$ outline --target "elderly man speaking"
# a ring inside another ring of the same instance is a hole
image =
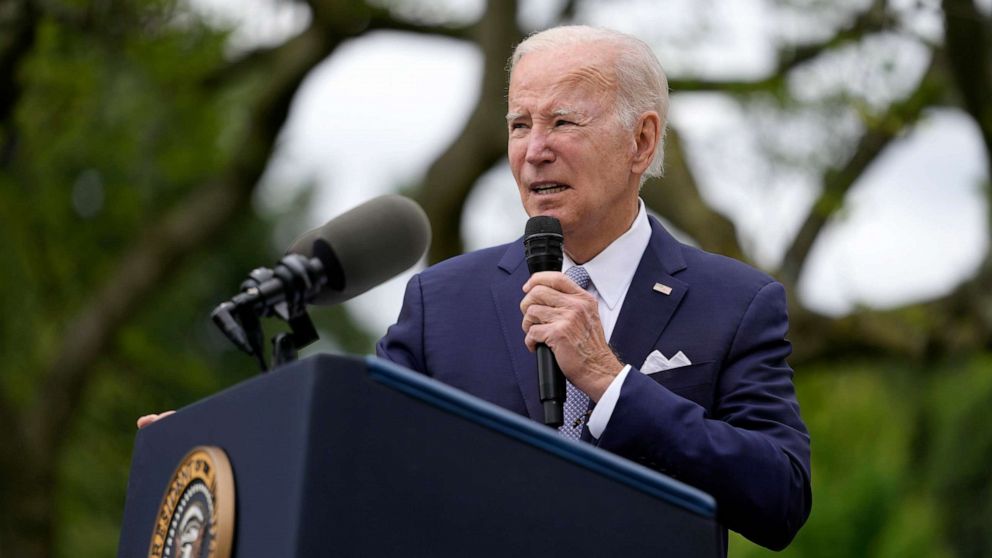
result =
[[[533,419],[543,420],[534,350],[540,342],[551,348],[569,384],[562,435],[580,438],[713,494],[721,522],[754,542],[777,550],[787,546],[807,518],[811,505],[809,436],[800,415],[787,356],[791,353],[784,288],[776,281],[744,264],[679,243],[644,208],[638,194],[645,177],[660,174],[668,103],[667,79],[647,44],[618,32],[579,26],[558,27],[533,35],[519,45],[512,55],[508,99],[508,158],[526,214],[558,218],[565,238],[563,270],[529,274],[521,241],[459,256],[431,267],[409,280],[399,318],[376,347],[379,355]]]

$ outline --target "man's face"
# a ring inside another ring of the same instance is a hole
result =
[[[639,176],[631,170],[636,148],[634,133],[623,128],[615,117],[616,81],[611,65],[612,55],[600,45],[578,45],[534,52],[524,55],[517,63],[511,76],[508,97],[508,157],[524,208],[529,216],[548,215],[561,220],[567,247],[571,238],[575,247],[579,243],[602,248],[629,227],[636,213]]]

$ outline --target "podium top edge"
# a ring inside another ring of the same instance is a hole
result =
[[[709,494],[619,456],[600,449],[587,443],[560,438],[554,430],[462,391],[388,361],[370,355],[365,357],[369,376],[375,381],[476,423],[549,452],[691,513],[715,520],[716,502]]]

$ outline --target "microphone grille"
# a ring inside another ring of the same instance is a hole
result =
[[[548,216],[541,215],[530,218],[527,222],[525,228],[525,238],[535,234],[553,234],[562,235],[562,230],[561,225],[558,219]]]

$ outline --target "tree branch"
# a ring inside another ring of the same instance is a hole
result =
[[[876,0],[866,9],[858,13],[848,25],[838,30],[834,35],[816,43],[787,47],[780,50],[775,68],[766,77],[755,80],[711,80],[687,78],[676,78],[668,80],[672,90],[682,92],[705,91],[720,91],[729,93],[740,94],[774,90],[782,86],[790,71],[826,52],[860,39],[867,34],[891,28],[895,20],[888,14],[887,0]]]
[[[393,16],[390,10],[376,7],[371,10],[368,31],[381,30],[399,31],[465,40],[472,40],[477,27],[480,23],[464,26],[436,25],[428,25],[409,21]]]
[[[708,205],[701,196],[679,135],[675,130],[670,128],[667,133],[665,144],[665,158],[666,166],[665,177],[648,180],[640,192],[646,205],[679,229],[692,237],[705,250],[723,254],[737,259],[746,260],[737,237],[735,226],[731,221]]]
[[[465,40],[471,39],[473,31],[477,24],[463,26],[429,25],[404,20],[396,17],[386,8],[359,3],[351,6],[350,21],[356,22],[348,26],[347,34],[354,36],[366,31],[387,30],[406,32]],[[211,86],[228,82],[253,72],[259,68],[269,67],[274,54],[280,47],[259,48],[248,51],[211,73],[205,80],[205,85]],[[320,11],[314,11],[315,17],[322,13],[320,26],[329,26],[342,19],[329,10],[322,7],[328,2],[315,1],[307,2],[313,11],[315,5]],[[329,32],[341,33],[341,29],[334,31],[329,28]]]
[[[979,126],[984,140],[990,166],[992,169],[992,55],[989,51],[992,46],[992,34],[989,30],[992,24],[989,19],[981,14],[972,0],[943,0],[946,49],[952,76],[962,97],[964,106]]]
[[[975,281],[970,281],[952,294],[932,301],[891,310],[860,310],[840,318],[832,318],[790,305],[790,337],[793,341],[795,350],[789,361],[794,366],[818,360],[841,360],[856,357],[887,356],[926,361],[980,348],[992,349],[992,330],[989,318],[992,295]]]
[[[561,8],[559,12],[558,21],[564,23],[569,23],[574,20],[576,11],[578,6],[578,0],[567,0]]]
[[[516,23],[517,2],[489,2],[486,13],[475,30],[476,40],[484,53],[484,66],[480,96],[466,124],[457,137],[431,166],[416,195],[431,220],[433,231],[429,260],[435,262],[462,253],[461,230],[461,217],[466,199],[480,176],[505,156],[506,145],[505,112],[505,67],[509,54],[508,47],[520,41],[523,36]]]
[[[263,172],[293,95],[309,70],[323,59],[339,43],[320,30],[312,28],[305,33],[285,43],[276,55],[263,89],[254,103],[248,131],[241,149],[218,178],[197,189],[145,230],[136,243],[123,255],[115,269],[86,305],[66,324],[63,339],[45,370],[40,392],[29,411],[30,416],[21,423],[30,429],[25,438],[30,441],[32,454],[44,462],[53,459],[62,434],[68,426],[81,399],[82,393],[93,373],[94,364],[126,321],[168,276],[176,271],[180,263],[196,249],[220,234],[247,206],[258,179]]]
[[[16,140],[16,131],[12,120],[13,112],[21,93],[21,87],[17,76],[21,61],[30,52],[34,45],[39,15],[33,4],[25,0],[9,2],[6,10],[0,11],[0,167],[7,166],[12,159]]]
[[[805,262],[816,240],[831,217],[844,206],[847,195],[856,182],[897,135],[916,122],[925,108],[938,100],[943,90],[937,75],[936,57],[914,91],[906,99],[891,105],[885,114],[869,123],[852,156],[843,167],[825,173],[822,191],[785,255],[778,276],[789,288],[796,285]]]
[[[985,148],[988,180],[992,181],[992,52],[992,17],[981,14],[972,0],[943,0],[946,50],[952,79],[956,85],[965,109],[979,127]],[[976,314],[986,331],[986,345],[992,349],[992,295],[988,287],[992,282],[992,249],[989,249],[975,277],[960,286],[952,296],[951,304],[966,309],[971,314]],[[987,211],[987,236],[992,244],[992,187],[986,182]]]

